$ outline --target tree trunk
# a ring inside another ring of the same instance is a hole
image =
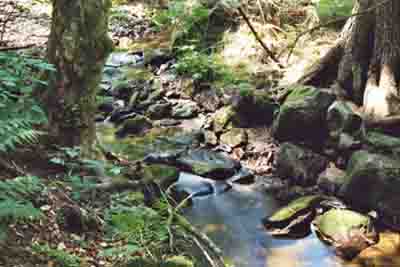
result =
[[[95,126],[94,117],[96,109],[96,95],[105,61],[112,49],[112,42],[108,35],[108,15],[112,0],[52,0],[53,8],[51,31],[48,44],[48,61],[56,66],[57,72],[43,98],[49,118],[50,134],[59,138],[61,145],[70,147],[81,146],[83,155],[90,155],[95,141]]]
[[[336,77],[330,77],[331,87],[339,97],[349,99],[359,105],[363,105],[363,109],[368,118],[375,120],[380,120],[390,115],[400,114],[400,97],[398,89],[398,84],[400,77],[399,65],[400,61],[400,1],[375,0],[358,0],[353,11],[363,15],[355,16],[348,20],[340,38],[334,47],[316,64],[318,68],[305,74],[298,82],[318,86],[327,86],[322,82],[316,83],[316,81],[326,81],[323,70],[337,66]],[[337,55],[340,55],[339,65]],[[330,74],[336,74],[331,69]],[[372,8],[372,12],[367,12]]]

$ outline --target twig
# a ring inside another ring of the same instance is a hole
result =
[[[387,4],[394,0],[386,0],[382,2],[364,10],[364,11],[359,12],[352,14],[349,16],[342,18],[334,19],[329,21],[325,23],[320,24],[312,28],[302,32],[299,34],[297,36],[293,43],[289,45],[282,51],[278,57],[286,50],[290,48],[286,62],[288,62],[290,58],[297,43],[301,37],[308,33],[310,33],[314,32],[314,31],[327,26],[348,20],[350,18],[358,16],[364,15],[374,10]]]
[[[201,251],[204,255],[205,257],[212,267],[218,267],[218,266],[212,258],[207,251],[202,245],[196,237],[192,236],[190,237]]]
[[[13,162],[11,163],[13,164],[8,163],[7,160],[0,158],[0,166],[4,168],[7,172],[9,172],[13,175],[20,176],[24,176],[28,174],[24,171]]]
[[[0,47],[0,52],[11,51],[20,50],[30,48],[35,46],[35,44],[30,44],[21,46],[5,47]]]
[[[277,63],[280,68],[284,68],[284,67],[279,61],[274,54],[267,46],[259,36],[257,32],[254,28],[243,9],[240,7],[237,8],[240,14],[243,18],[255,37],[260,44],[263,48],[269,57],[276,63]]]

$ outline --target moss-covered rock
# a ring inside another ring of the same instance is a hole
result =
[[[157,103],[150,106],[147,111],[148,116],[152,119],[161,119],[169,116],[171,111],[171,104],[169,103]]]
[[[139,115],[135,117],[124,121],[121,127],[115,134],[119,137],[124,137],[128,135],[135,135],[143,133],[152,128],[152,122],[144,116]]]
[[[180,119],[186,119],[195,117],[197,114],[199,109],[196,103],[194,102],[182,102],[172,108],[172,110],[171,114],[173,118]]]
[[[306,186],[315,185],[317,181],[319,175],[326,167],[328,163],[328,159],[323,156],[315,153],[309,149],[305,148],[289,143],[283,143],[277,156],[276,166],[277,174],[281,177],[286,179],[290,179],[290,183]]]
[[[235,113],[232,106],[226,106],[218,110],[214,114],[212,118],[213,122],[214,131],[218,133],[222,132],[224,129],[229,128],[229,124],[231,123]]]
[[[315,146],[322,145],[328,135],[328,132],[326,120],[326,114],[328,107],[332,104],[336,97],[329,91],[308,86],[302,86],[300,85],[295,87],[293,91],[289,94],[280,109],[279,114],[273,125],[273,134],[278,140],[283,141],[303,142]]]
[[[221,154],[203,149],[195,149],[187,152],[180,156],[177,160],[177,164],[182,167],[182,169],[198,175],[212,179],[226,179],[234,175],[236,171],[240,169],[240,163]]]
[[[239,95],[234,97],[233,101],[233,105],[235,113],[236,113],[234,122],[236,126],[243,127],[253,126],[260,125],[269,125],[273,121],[274,115],[278,110],[279,106],[272,98],[268,92],[264,91],[258,91],[252,90],[245,94]]]
[[[400,225],[400,206],[397,204],[400,203],[400,160],[381,154],[376,154],[365,151],[357,151],[351,157],[346,171],[347,175],[347,180],[341,189],[341,193],[348,202],[359,208],[369,210],[377,210],[389,222],[395,225]]]
[[[400,155],[400,138],[399,138],[381,133],[376,131],[369,131],[366,135],[364,140],[368,145],[370,147],[375,151],[387,153],[392,154],[395,156],[399,157]]]
[[[229,146],[233,148],[238,146],[247,144],[248,140],[248,136],[246,131],[244,129],[238,128],[232,128],[232,129],[225,133],[220,136],[220,141],[224,144]]]
[[[317,217],[313,224],[319,237],[324,241],[334,246],[338,255],[348,259],[353,259],[360,251],[377,242],[377,235],[374,229],[371,218],[367,216],[354,211],[342,209],[331,209],[322,215]]]
[[[267,231],[274,235],[297,236],[304,236],[310,233],[310,222],[314,219],[315,215],[315,210],[317,206],[322,200],[323,198],[317,195],[311,195],[309,196],[301,197],[294,200],[287,205],[277,210],[273,215],[268,218],[263,218],[263,224]]]

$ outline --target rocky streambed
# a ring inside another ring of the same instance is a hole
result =
[[[351,104],[337,100],[328,90],[298,85],[285,88],[252,91],[248,94],[219,91],[209,85],[199,84],[190,79],[176,76],[173,70],[174,58],[167,51],[158,50],[151,52],[115,53],[109,58],[104,73],[101,95],[105,99],[99,107],[98,122],[99,141],[108,150],[138,164],[138,168],[124,170],[120,179],[141,179],[147,184],[156,184],[167,190],[173,189],[175,195],[191,196],[191,205],[184,210],[190,221],[212,237],[223,250],[228,262],[235,266],[322,266],[388,266],[388,262],[394,266],[400,261],[398,234],[388,231],[388,227],[398,228],[399,198],[400,164],[398,153],[400,138],[365,127],[361,116]],[[148,191],[146,201],[150,202],[158,195]]]

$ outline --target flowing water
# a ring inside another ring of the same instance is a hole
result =
[[[259,190],[254,186],[235,185],[228,191],[218,189],[222,184],[214,183],[215,190],[213,194],[194,198],[193,205],[185,210],[185,216],[196,226],[212,238],[223,251],[227,261],[232,263],[232,266],[239,267],[341,267],[348,266],[334,255],[327,246],[320,242],[316,236],[312,235],[306,238],[296,240],[275,238],[264,231],[261,222],[262,218],[269,215],[278,208],[278,204],[273,197]],[[178,182],[178,186],[187,188],[191,192],[195,191],[194,183],[191,175],[183,174]],[[205,185],[211,180],[198,178],[194,179],[198,184],[197,190],[204,191]]]

